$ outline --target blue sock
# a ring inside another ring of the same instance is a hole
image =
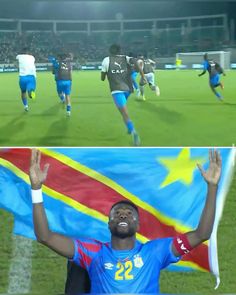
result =
[[[132,121],[131,122],[130,120],[126,122],[127,130],[128,128],[128,133],[130,134],[134,131],[134,127]]]
[[[221,98],[221,97],[220,93],[216,92],[216,96],[219,98]]]
[[[133,85],[136,91],[138,88],[139,88],[137,82],[133,80]]]
[[[66,109],[67,111],[71,111],[71,105],[67,105]]]
[[[62,95],[59,95],[61,101],[64,101],[65,97],[64,94],[60,94]]]
[[[23,105],[26,106],[28,105],[27,100],[27,98],[22,98]]]

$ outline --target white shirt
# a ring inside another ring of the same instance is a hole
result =
[[[27,54],[20,54],[16,56],[17,61],[18,59],[19,65],[19,75],[22,76],[32,75],[36,77],[36,73],[35,60],[34,56]]]

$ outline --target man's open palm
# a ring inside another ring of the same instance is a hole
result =
[[[209,168],[205,172],[201,165],[197,165],[203,177],[207,183],[217,185],[220,179],[221,173],[222,162],[221,159],[220,154],[218,151],[214,150],[210,150],[209,153]]]
[[[29,174],[32,188],[35,189],[40,189],[47,176],[49,165],[50,164],[45,164],[42,171],[40,167],[41,155],[40,151],[36,149],[32,149],[31,157],[30,168]]]

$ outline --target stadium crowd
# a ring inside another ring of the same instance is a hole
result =
[[[117,42],[122,45],[123,50],[125,54],[132,53],[138,54],[141,52],[146,55],[155,60],[158,57],[165,57],[174,56],[176,52],[203,51],[214,50],[214,44],[212,44],[211,40],[204,40],[197,44],[191,43],[191,48],[189,44],[180,43],[174,39],[167,44],[165,39],[161,42],[154,41],[150,36],[146,36],[135,39],[129,38],[129,36],[124,37],[122,41],[121,40],[115,41],[108,38],[89,36],[83,35],[83,36],[73,33],[54,34],[53,32],[24,32],[21,34],[10,32],[0,32],[0,64],[15,62],[15,58],[21,48],[26,47],[30,48],[38,63],[45,62],[45,58],[50,55],[55,55],[65,50],[73,53],[74,59],[76,62],[78,60],[81,64],[89,62],[97,62],[102,60],[104,56],[108,53],[107,50],[112,43]]]

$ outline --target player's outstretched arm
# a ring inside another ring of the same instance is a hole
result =
[[[205,74],[206,72],[206,70],[203,70],[202,73],[198,74],[199,77]]]
[[[62,235],[52,232],[49,228],[46,214],[44,209],[41,189],[42,185],[46,179],[48,171],[49,165],[47,163],[41,171],[40,162],[41,154],[39,150],[33,149],[31,156],[30,171],[29,173],[32,190],[33,214],[34,231],[38,241],[43,244],[50,248],[59,254],[68,258],[72,258],[74,254],[74,245],[73,240]]]
[[[186,253],[200,244],[210,238],[212,231],[215,217],[216,205],[216,199],[219,180],[220,180],[222,163],[219,151],[213,150],[209,150],[209,168],[205,171],[199,164],[198,167],[203,178],[206,182],[208,187],[207,195],[205,204],[198,226],[196,230],[187,233],[182,237],[178,240],[172,244],[172,249],[175,255],[178,256],[182,255],[180,247],[179,249],[179,243],[182,249],[187,249]]]

